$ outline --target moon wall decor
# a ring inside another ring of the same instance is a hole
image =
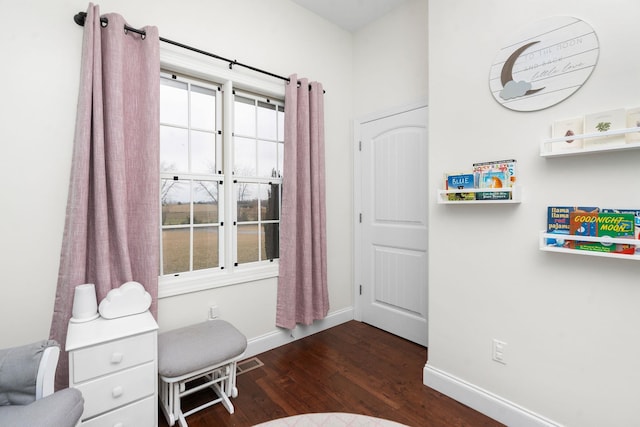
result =
[[[489,83],[491,92],[496,101],[505,107],[517,111],[535,111],[550,107],[564,100],[573,94],[587,81],[596,65],[599,54],[599,43],[594,30],[588,23],[573,17],[557,16],[536,23],[508,41],[496,56],[490,69]]]

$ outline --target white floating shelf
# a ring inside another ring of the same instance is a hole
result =
[[[546,244],[547,239],[555,239],[574,240],[595,242],[599,242],[605,244],[612,243],[630,244],[640,246],[640,240],[622,238],[600,237],[583,236],[575,235],[548,233],[544,231],[540,233],[540,250],[543,251],[581,255],[605,257],[640,261],[640,254],[636,253],[632,254],[611,253],[567,248],[554,246]]]
[[[437,204],[455,204],[459,205],[476,204],[514,204],[521,203],[521,187],[516,185],[516,186],[508,188],[483,188],[465,189],[447,190],[437,189]],[[477,193],[480,192],[507,192],[511,193],[511,199],[479,200],[448,200],[448,195],[459,193]]]
[[[595,145],[582,148],[577,148],[573,150],[552,151],[551,147],[554,142],[558,142],[570,140],[581,139],[601,138],[609,136],[622,135],[634,132],[640,132],[640,127],[635,127],[631,128],[625,128],[601,132],[583,134],[561,137],[545,139],[541,141],[540,150],[540,156],[545,157],[571,156],[596,152],[617,151],[636,149],[640,148],[640,142],[628,143],[624,141],[618,141],[610,143],[603,143],[599,145]]]

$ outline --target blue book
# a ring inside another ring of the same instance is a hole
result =
[[[467,174],[447,175],[447,190],[454,190],[471,189],[475,188],[475,183],[474,174]],[[475,200],[475,192],[466,193],[468,192],[461,192],[459,193],[452,193],[448,194],[448,200]]]

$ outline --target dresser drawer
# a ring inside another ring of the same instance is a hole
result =
[[[153,397],[149,397],[116,410],[94,418],[82,423],[82,427],[156,427],[157,423],[157,416],[156,399]]]
[[[70,352],[73,365],[72,376],[75,384],[103,375],[118,371],[126,368],[144,363],[155,359],[156,351],[156,332],[126,338]]]
[[[145,397],[154,395],[156,387],[156,369],[155,362],[152,362],[122,371],[97,379],[80,384],[74,386],[81,391],[85,400],[84,407],[83,420],[122,406]]]

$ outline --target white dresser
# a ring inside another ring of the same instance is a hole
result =
[[[84,323],[69,323],[66,346],[69,356],[69,386],[77,388],[82,392],[85,401],[81,426],[86,427],[124,427],[128,426],[143,427],[157,427],[157,324],[148,311],[140,314],[108,320],[101,317],[95,320]]]

